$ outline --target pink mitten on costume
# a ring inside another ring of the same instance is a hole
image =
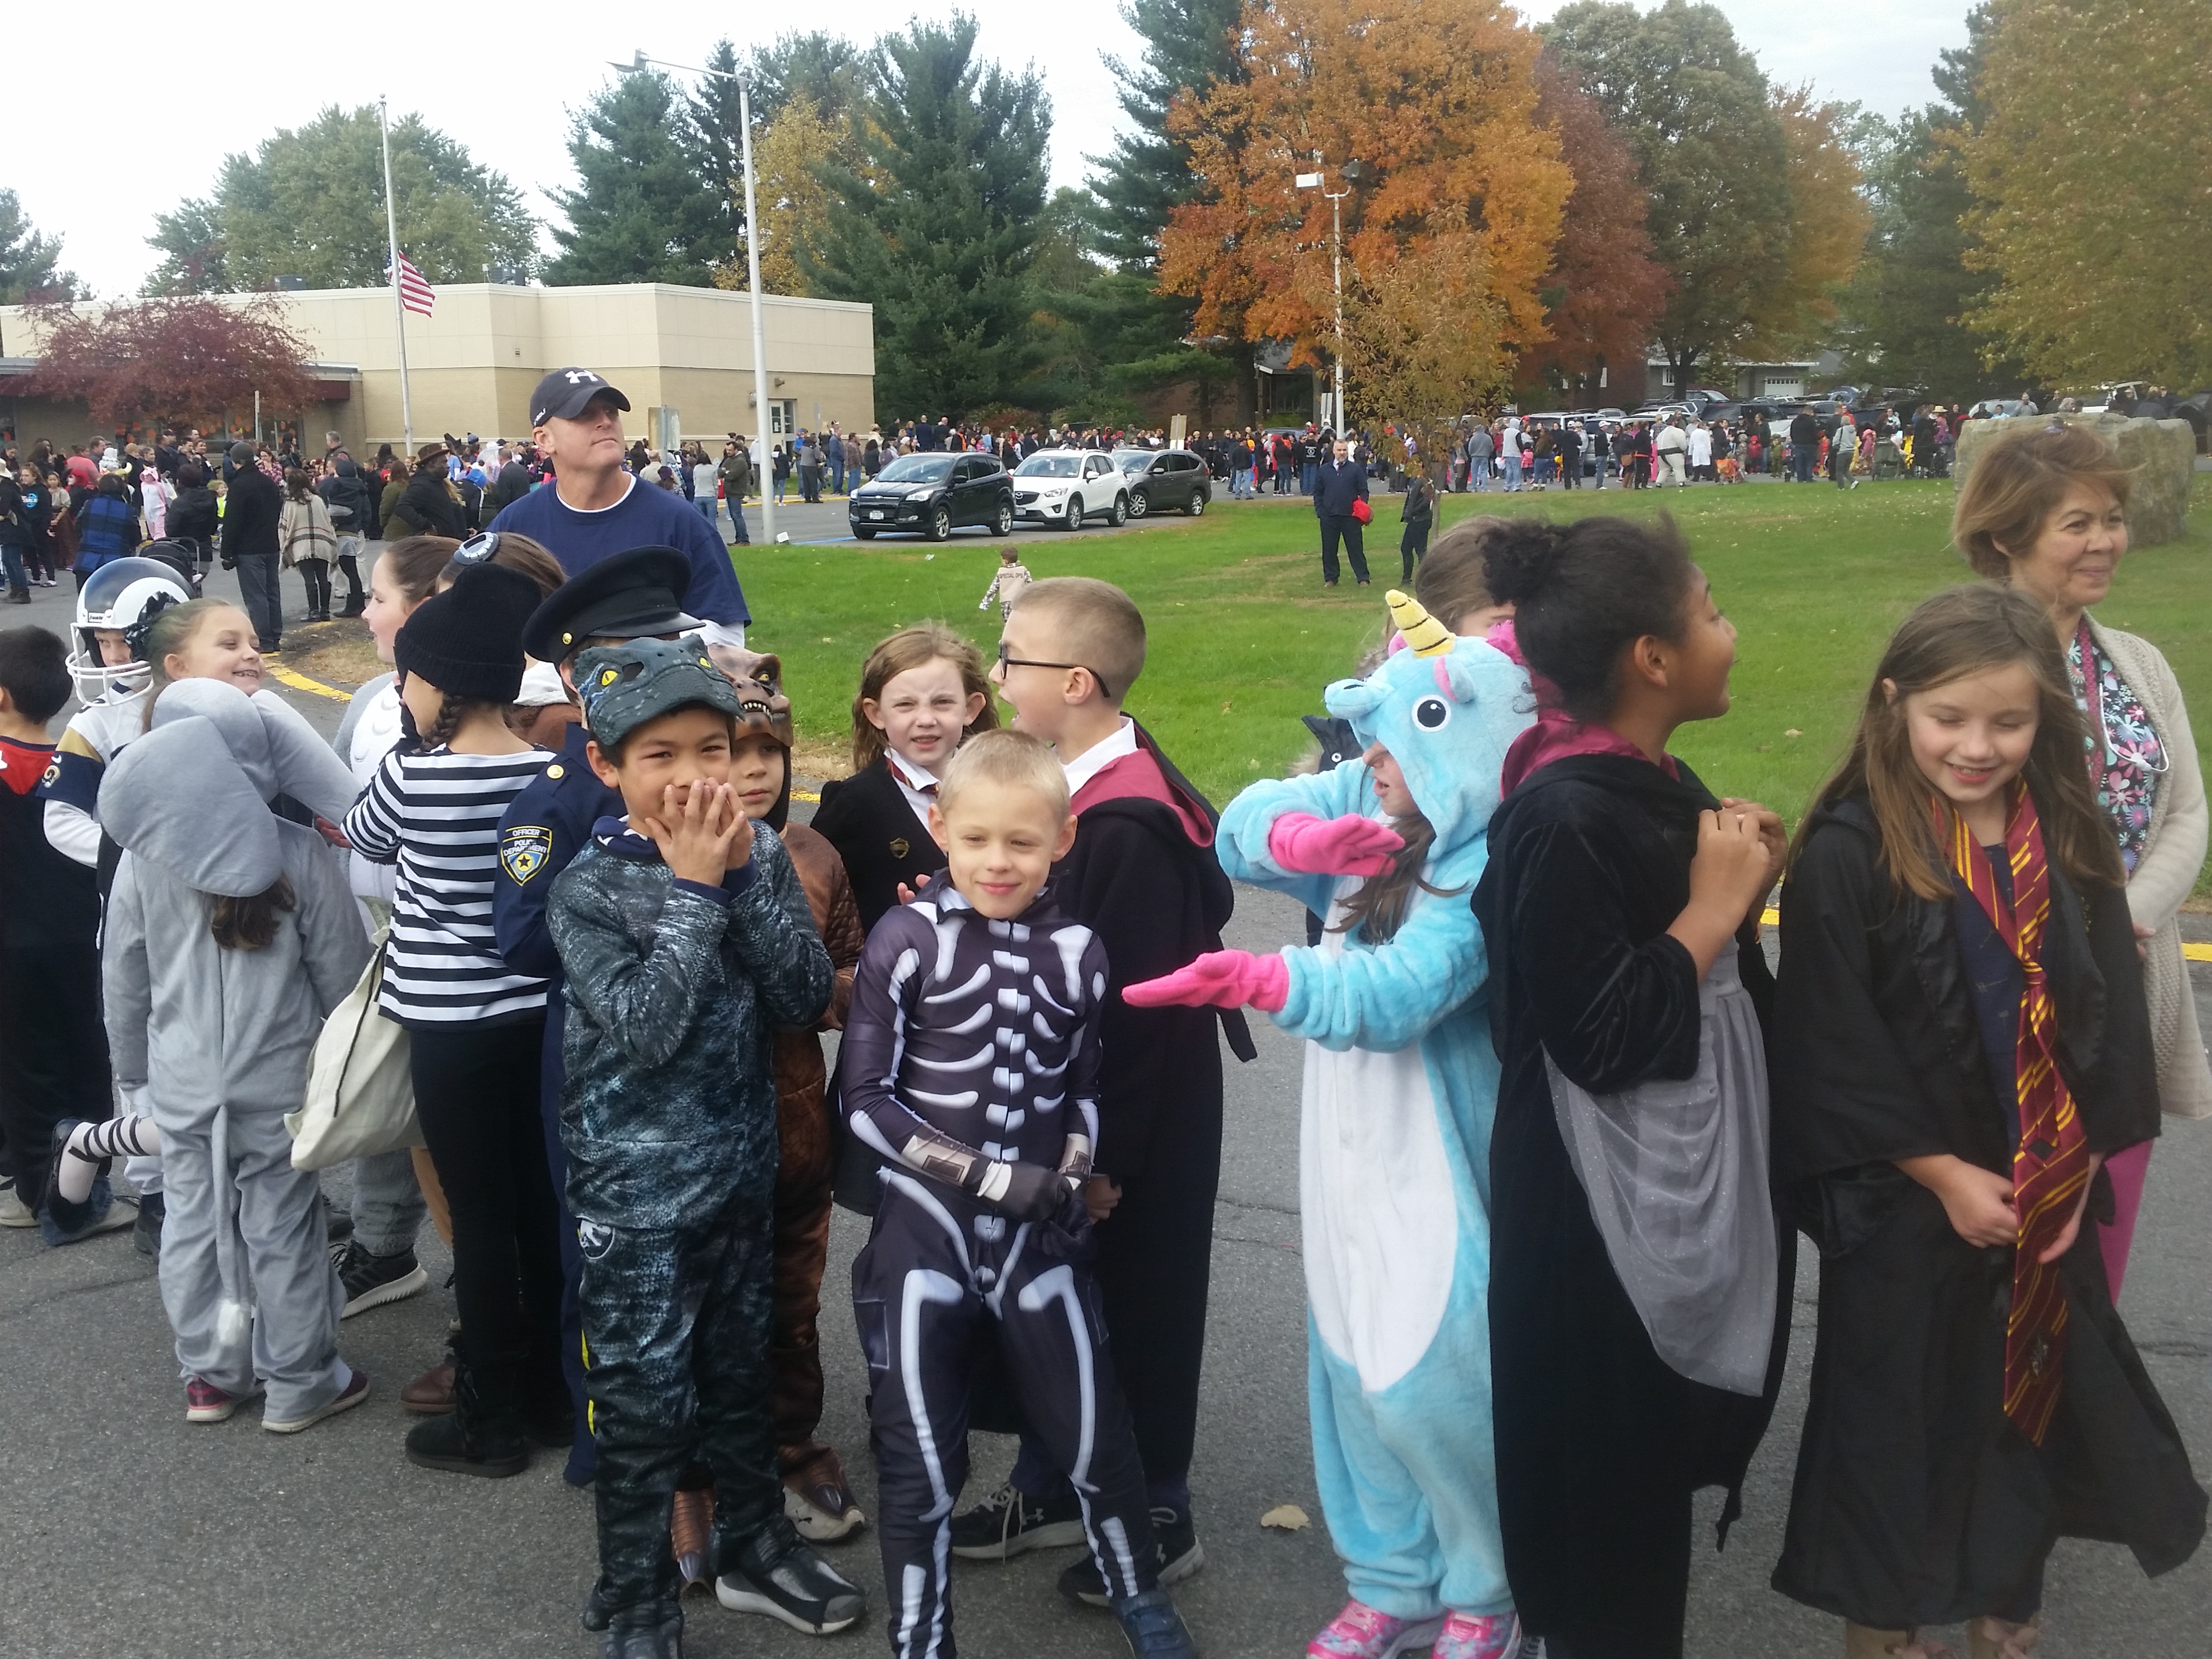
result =
[[[1257,955],[1235,949],[1203,954],[1188,965],[1167,975],[1127,987],[1122,993],[1125,1002],[1139,1008],[1173,1006],[1239,1007],[1248,1004],[1267,1012],[1279,1012],[1286,1003],[1289,991],[1287,963],[1280,954]]]
[[[1292,812],[1278,818],[1270,828],[1267,844],[1270,855],[1279,866],[1288,872],[1371,877],[1385,874],[1391,866],[1391,856],[1404,848],[1403,838],[1383,823],[1355,813],[1325,821],[1311,814]]]

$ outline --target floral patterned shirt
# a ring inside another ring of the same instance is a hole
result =
[[[2157,791],[2167,765],[2160,738],[2142,702],[2095,641],[2085,617],[2067,650],[2067,661],[2077,704],[2089,719],[2090,732],[2085,742],[2088,768],[2097,799],[2114,825],[2124,867],[2132,874],[2148,839]],[[2090,676],[2094,679],[2096,702],[2091,705]]]

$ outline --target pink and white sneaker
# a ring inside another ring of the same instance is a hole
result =
[[[1520,1650],[1522,1634],[1516,1613],[1510,1613],[1478,1617],[1454,1610],[1449,1613],[1434,1643],[1433,1659],[1514,1659]]]
[[[248,1401],[258,1396],[261,1391],[258,1387],[245,1394],[233,1395],[198,1376],[193,1376],[186,1382],[187,1423],[215,1423],[227,1420]]]
[[[1446,1626],[1443,1616],[1408,1620],[1389,1615],[1356,1600],[1350,1601],[1334,1620],[1310,1642],[1306,1659],[1391,1659],[1431,1646]]]

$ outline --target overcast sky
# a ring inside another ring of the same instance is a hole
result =
[[[100,26],[112,40],[131,40],[137,67],[88,81],[90,61],[18,64],[1,105],[15,138],[0,173],[40,229],[64,236],[64,263],[105,298],[135,292],[155,259],[143,239],[173,197],[204,193],[224,153],[252,149],[274,130],[305,123],[324,105],[390,100],[394,114],[416,109],[524,190],[534,213],[552,214],[541,187],[573,182],[565,148],[566,117],[611,75],[605,62],[642,47],[653,56],[697,64],[732,23],[708,21],[718,8],[655,9],[635,27],[618,21],[626,9],[555,0],[530,9],[465,8],[447,28],[407,13],[370,21],[362,14],[287,12],[280,21],[208,27],[218,14],[187,13],[125,3]],[[1778,0],[1717,0],[1742,40],[1777,82],[1811,81],[1821,93],[1892,114],[1933,97],[1929,75],[1939,50],[1963,43],[1969,0],[1856,0],[1844,7]],[[1079,185],[1090,155],[1109,144],[1119,115],[1103,57],[1135,54],[1138,44],[1111,5],[1088,4],[1064,22],[1031,0],[957,0],[981,20],[982,50],[1009,66],[1037,62],[1054,101],[1053,181]],[[892,3],[861,9],[881,28],[945,9]],[[869,39],[842,9],[784,14]],[[1540,20],[1563,0],[1524,0],[1523,9]],[[773,15],[784,9],[755,2],[721,16]],[[342,40],[320,18],[351,16]]]

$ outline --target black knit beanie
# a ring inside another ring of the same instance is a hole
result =
[[[465,567],[450,589],[425,599],[410,616],[394,641],[394,660],[398,670],[418,676],[453,698],[479,702],[511,703],[519,693],[525,666],[522,629],[543,597],[538,584],[518,570],[487,562]]]

